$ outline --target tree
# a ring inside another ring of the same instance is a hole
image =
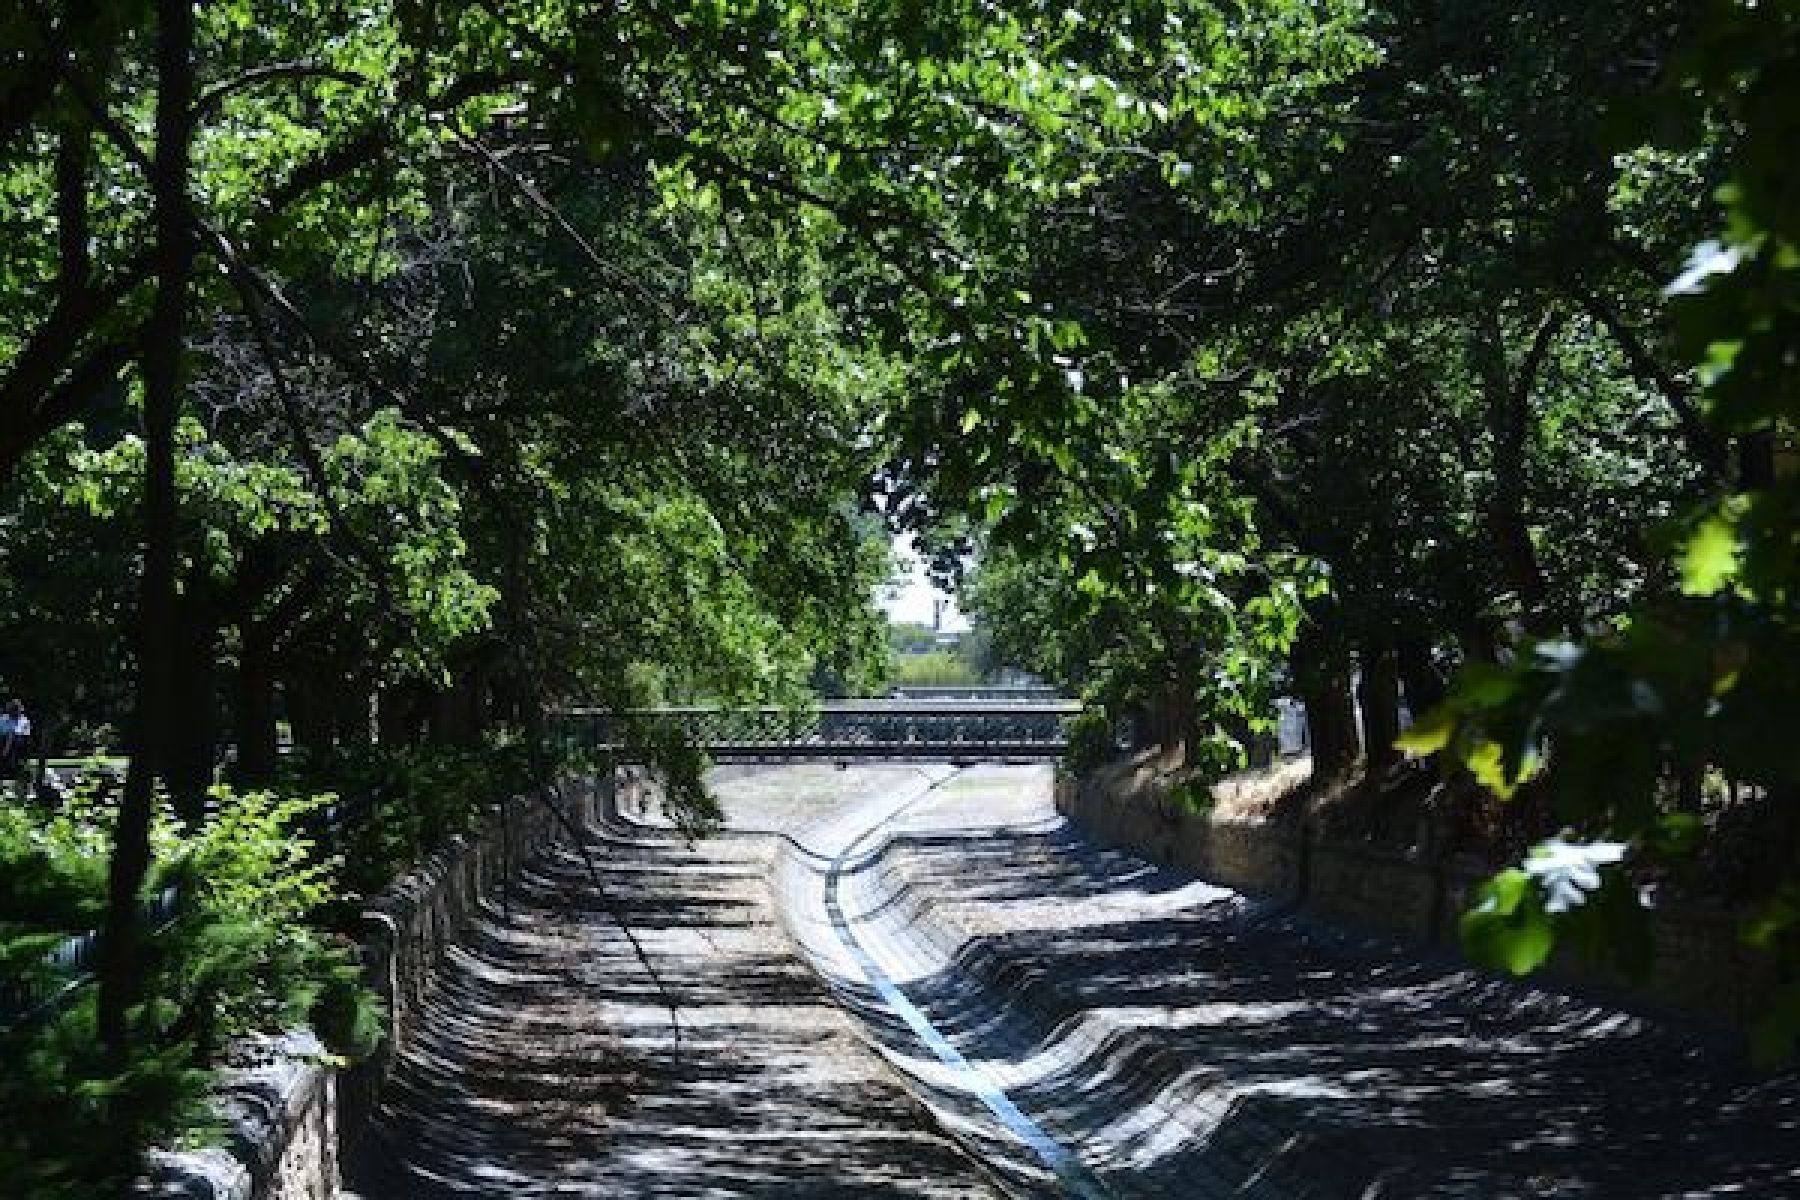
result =
[[[1411,741],[1416,750],[1446,748],[1504,795],[1530,780],[1549,790],[1582,840],[1535,856],[1489,883],[1487,903],[1464,920],[1466,937],[1491,958],[1523,972],[1541,964],[1560,933],[1591,938],[1629,960],[1641,918],[1630,870],[1692,855],[1705,839],[1685,782],[1711,766],[1752,789],[1753,800],[1771,817],[1767,868],[1741,883],[1755,890],[1744,939],[1777,954],[1788,979],[1757,1032],[1757,1050],[1769,1060],[1790,1053],[1800,1027],[1800,996],[1789,934],[1796,920],[1794,869],[1800,836],[1794,817],[1800,768],[1785,730],[1800,698],[1794,690],[1796,492],[1793,474],[1776,469],[1778,440],[1790,435],[1797,412],[1789,362],[1794,352],[1795,172],[1789,148],[1799,109],[1792,82],[1800,59],[1800,26],[1791,12],[1716,5],[1693,11],[1654,105],[1657,139],[1720,124],[1732,130],[1720,239],[1702,243],[1668,291],[1682,337],[1699,370],[1708,429],[1738,447],[1737,485],[1723,499],[1689,508],[1679,540],[1680,596],[1653,595],[1638,603],[1616,629],[1577,641],[1545,640],[1526,646],[1507,668],[1464,676],[1443,709]],[[1573,894],[1559,885],[1572,861],[1588,866]]]

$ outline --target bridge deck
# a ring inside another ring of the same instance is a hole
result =
[[[805,758],[826,759],[937,761],[956,761],[967,759],[1010,761],[1040,761],[1060,758],[1066,749],[1066,742],[981,742],[959,741],[882,742],[878,743],[804,739],[784,742],[738,742],[705,744],[708,754],[717,761]]]
[[[1080,702],[1060,699],[889,699],[828,700],[813,708],[678,706],[638,710],[570,709],[558,715],[568,737],[580,745],[622,757],[674,735],[705,750],[717,761],[800,759],[850,760],[1039,761],[1059,759],[1068,747],[1067,723],[1083,711]]]

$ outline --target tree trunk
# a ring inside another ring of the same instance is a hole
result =
[[[284,692],[293,745],[315,761],[329,755],[334,745],[332,715],[318,684],[318,676],[309,668],[304,667],[287,676]]]
[[[194,83],[192,57],[194,22],[191,0],[159,0],[155,54],[158,84],[155,120],[155,158],[151,180],[155,242],[155,297],[144,327],[141,353],[145,449],[144,546],[139,615],[139,659],[131,727],[131,755],[113,838],[107,905],[99,947],[97,1033],[113,1066],[123,1067],[128,1051],[128,1013],[138,991],[139,895],[150,864],[149,834],[156,780],[165,766],[173,701],[176,542],[179,509],[175,480],[175,431],[182,403],[182,359],[193,252],[186,208]]]
[[[372,741],[370,722],[370,705],[372,689],[364,680],[347,680],[334,697],[332,720],[338,744],[343,747],[367,747]]]
[[[473,746],[479,744],[481,732],[481,673],[473,669],[465,669],[455,674],[449,687],[432,692],[430,707],[431,740],[437,744],[456,746]]]
[[[1160,759],[1171,765],[1182,765],[1186,763],[1196,721],[1196,710],[1191,689],[1179,681],[1167,681],[1145,711],[1144,730],[1146,736],[1139,739],[1146,748],[1156,748]]]
[[[1395,744],[1400,734],[1400,694],[1397,656],[1394,650],[1384,647],[1366,647],[1361,656],[1361,678],[1358,698],[1360,706],[1367,761],[1371,770],[1383,769],[1399,761],[1402,755]]]
[[[1737,444],[1738,487],[1743,490],[1757,490],[1773,487],[1777,480],[1777,443],[1775,434],[1770,431],[1758,431],[1741,436]]]
[[[1551,312],[1542,320],[1515,373],[1509,369],[1500,318],[1490,311],[1477,330],[1475,349],[1476,367],[1481,378],[1489,430],[1493,443],[1493,487],[1483,507],[1484,518],[1506,580],[1518,597],[1523,625],[1534,633],[1545,632],[1551,623],[1548,613],[1549,586],[1532,541],[1526,511],[1526,467],[1531,428],[1531,395],[1539,370],[1564,321],[1560,315]]]
[[[1501,648],[1504,643],[1502,622],[1485,617],[1477,617],[1470,620],[1457,631],[1457,638],[1465,662],[1497,663],[1501,657]]]
[[[1247,719],[1227,715],[1220,717],[1218,723],[1221,730],[1238,742],[1243,749],[1245,757],[1245,765],[1250,768],[1263,768],[1271,765],[1275,757],[1276,744],[1270,734],[1255,732]]]
[[[380,743],[384,746],[397,748],[417,744],[420,739],[423,722],[420,714],[421,704],[417,686],[409,684],[396,684],[380,688],[377,699],[377,715]]]
[[[166,777],[171,799],[178,815],[192,827],[204,820],[207,792],[212,783],[218,743],[217,680],[217,623],[212,606],[202,590],[191,588],[177,599],[175,621],[176,657],[173,682],[175,700]]]
[[[1293,662],[1297,689],[1305,708],[1314,780],[1323,781],[1339,778],[1352,770],[1360,754],[1355,711],[1351,698],[1348,663],[1342,654],[1331,651],[1329,640],[1313,629],[1303,632],[1294,647]]]
[[[234,777],[242,787],[266,786],[276,772],[279,756],[276,703],[276,682],[271,640],[267,631],[254,622],[245,622],[240,631],[241,650],[236,692],[236,728],[237,758]]]
[[[1404,691],[1407,707],[1415,718],[1439,704],[1446,694],[1446,681],[1434,662],[1429,642],[1417,633],[1401,636],[1397,644],[1397,664]]]

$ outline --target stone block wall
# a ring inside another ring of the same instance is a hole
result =
[[[252,1039],[233,1047],[233,1057],[245,1064],[222,1071],[216,1104],[227,1126],[226,1145],[199,1151],[155,1153],[136,1194],[161,1200],[329,1200],[340,1191],[339,1159],[370,1117],[393,1058],[405,1044],[436,967],[483,901],[515,874],[532,855],[607,816],[622,797],[630,802],[650,785],[641,771],[623,769],[608,779],[573,779],[564,783],[552,805],[524,796],[496,808],[478,830],[452,840],[371,902],[364,914],[364,959],[370,982],[387,1004],[387,1026],[381,1049],[349,1071],[335,1071],[322,1064],[323,1049],[309,1033]]]
[[[310,1033],[294,1033],[283,1037],[250,1037],[232,1047],[233,1065],[221,1070],[216,1107],[225,1127],[225,1145],[197,1151],[153,1153],[138,1194],[166,1200],[330,1200],[338,1188],[338,1155],[336,1081],[332,1072],[318,1065],[324,1050]]]
[[[350,1144],[373,1109],[393,1059],[406,1044],[435,969],[485,899],[500,889],[535,852],[591,825],[614,800],[612,786],[589,779],[571,779],[546,803],[536,797],[519,797],[497,811],[476,831],[452,840],[421,865],[375,898],[363,912],[363,947],[369,982],[387,1007],[387,1026],[381,1049],[343,1078],[343,1127]]]
[[[1224,820],[1172,798],[1167,777],[1149,757],[1141,757],[1105,767],[1079,779],[1058,780],[1057,809],[1096,840],[1267,900],[1298,904],[1323,916],[1433,947],[1455,948],[1459,918],[1491,868],[1466,856],[1432,859],[1362,843],[1321,840],[1298,822]],[[1726,1032],[1745,1028],[1777,985],[1768,961],[1742,945],[1738,936],[1739,914],[1701,907],[1665,906],[1650,913],[1655,965],[1648,981],[1629,981],[1607,968],[1559,953],[1544,973],[1545,982],[1634,1009],[1679,1016]]]
[[[1060,776],[1057,785],[1057,808],[1102,844],[1121,847],[1149,860],[1188,871],[1255,896],[1273,898],[1289,896],[1298,890],[1303,867],[1302,844],[1290,829],[1253,822],[1220,820],[1171,796],[1166,776],[1147,754],[1103,768],[1078,780]]]

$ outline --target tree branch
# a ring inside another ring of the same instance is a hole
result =
[[[368,77],[356,72],[336,68],[327,64],[309,61],[291,61],[252,68],[203,92],[195,102],[191,119],[198,123],[213,113],[231,96],[273,80],[290,79],[325,79],[353,86],[367,86],[372,82]]]
[[[593,245],[533,182],[512,169],[476,138],[471,137],[451,125],[452,136],[465,150],[478,157],[510,185],[578,247],[586,259],[617,287],[636,295],[656,309],[666,319],[674,323],[675,315],[663,301],[642,284],[621,272],[603,257]]]
[[[1589,316],[1605,329],[1624,355],[1634,375],[1642,382],[1663,396],[1676,418],[1683,439],[1698,462],[1716,479],[1726,475],[1727,456],[1725,443],[1706,424],[1693,401],[1691,387],[1660,363],[1637,331],[1627,324],[1621,315],[1599,297],[1585,290],[1570,286],[1562,289]]]

